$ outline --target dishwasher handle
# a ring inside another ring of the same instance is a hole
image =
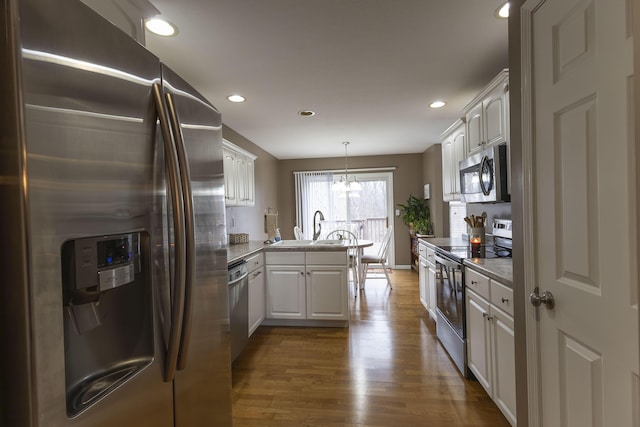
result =
[[[232,286],[239,282],[248,277],[249,273],[248,271],[247,264],[248,264],[246,260],[241,260],[228,265],[228,285]]]
[[[230,286],[232,286],[239,282],[248,277],[248,272],[246,272],[239,276],[239,277],[234,279],[227,284]]]
[[[443,257],[436,253],[435,255],[435,259],[436,263],[452,269],[454,270],[458,270],[462,271],[463,269],[463,264]]]

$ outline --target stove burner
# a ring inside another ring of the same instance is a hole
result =
[[[477,258],[491,259],[496,258],[511,258],[511,249],[491,245],[481,246],[478,254],[472,254],[470,245],[466,245],[464,246],[438,246],[436,250],[442,255],[449,258],[453,258],[460,263],[463,259]]]
[[[497,257],[502,258],[511,258],[512,256],[511,251],[507,249],[499,248],[494,248],[494,252]]]

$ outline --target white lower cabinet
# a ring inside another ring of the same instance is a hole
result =
[[[425,259],[421,257],[419,259],[419,294],[421,303],[428,312],[429,308],[429,303],[428,299],[430,295],[429,296],[428,281],[428,267]]]
[[[267,309],[266,317],[270,319],[325,320],[349,320],[348,303],[347,258],[345,251],[311,251],[309,252],[270,252],[266,253],[267,289],[266,299]]]
[[[265,287],[264,258],[262,252],[252,256],[247,259],[249,275],[248,286],[248,303],[249,329],[248,333],[250,337],[263,321],[265,317],[266,308],[265,295]]]
[[[466,315],[467,337],[467,359],[468,367],[511,424],[516,425],[515,355],[512,310],[512,291],[507,287],[468,268],[466,268]]]
[[[436,289],[436,269],[434,264],[429,264],[428,271],[427,281],[428,285],[429,301],[429,309],[430,315],[434,321],[437,321],[436,308],[437,308]]]
[[[348,320],[348,297],[347,270],[346,266],[306,265],[306,291],[307,319],[328,320]]]
[[[306,288],[305,267],[293,265],[281,265],[273,266],[267,265],[266,269],[267,273],[267,311],[266,315],[268,318],[289,319],[306,319]]]
[[[420,301],[433,319],[436,320],[436,288],[435,251],[433,248],[422,243],[419,243],[419,279]]]
[[[491,305],[492,308],[490,312],[491,319],[493,370],[493,399],[508,420],[515,426],[516,422],[515,358],[514,347],[514,331],[513,318]]]
[[[492,395],[491,366],[491,360],[490,325],[488,319],[490,308],[489,303],[472,292],[467,287],[466,300],[467,344],[467,351],[468,367],[490,396]]]

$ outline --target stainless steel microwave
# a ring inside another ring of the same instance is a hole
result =
[[[507,189],[507,176],[508,170],[507,155],[507,148],[506,144],[501,144],[478,153],[463,160],[459,163],[459,167],[461,192],[464,202],[469,203],[498,202],[506,202],[510,201],[510,196]]]

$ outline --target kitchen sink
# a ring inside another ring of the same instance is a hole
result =
[[[293,247],[294,245],[295,247],[302,246],[308,246],[310,245],[315,241],[311,240],[281,240],[281,241],[274,243],[274,245],[281,246]]]
[[[317,240],[312,243],[312,245],[319,246],[343,246],[345,241],[341,240]]]
[[[280,241],[273,244],[281,247],[295,247],[318,246],[344,246],[344,241],[342,240],[283,240]]]

